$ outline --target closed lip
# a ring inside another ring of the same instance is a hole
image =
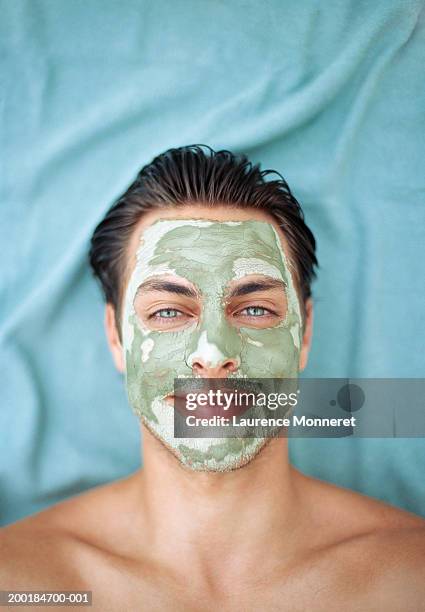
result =
[[[236,405],[232,401],[225,411],[223,406],[213,405],[199,405],[192,414],[194,414],[199,417],[222,416],[226,416],[230,417],[239,415],[245,412],[250,406]],[[185,403],[187,399],[187,394],[193,392],[189,391],[185,393],[169,394],[164,398],[167,403],[178,410],[182,415],[187,416],[187,411],[185,407]],[[235,392],[235,388],[219,388],[224,393],[231,394]],[[195,394],[206,393],[212,389],[208,387],[204,389],[197,389]],[[217,388],[212,390],[216,392]]]
[[[182,400],[186,400],[188,393],[195,393],[196,395],[203,394],[207,394],[212,390],[215,394],[219,389],[223,394],[230,395],[235,393],[235,391],[241,393],[241,392],[252,393],[256,394],[254,390],[244,390],[232,388],[222,388],[214,389],[210,387],[201,388],[194,391],[188,390],[187,392],[171,393],[164,397],[165,400],[173,400],[177,399]]]

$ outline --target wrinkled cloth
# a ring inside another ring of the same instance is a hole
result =
[[[164,2],[96,0],[3,0],[1,4],[1,138],[0,417],[0,521],[6,524],[93,486],[129,474],[140,465],[139,426],[127,403],[122,376],[115,372],[103,332],[103,300],[86,262],[91,232],[114,200],[128,185],[142,165],[169,147],[197,143],[244,152],[254,161],[281,172],[304,207],[307,222],[316,235],[321,269],[314,287],[315,307],[314,341],[306,377],[422,377],[424,373],[425,286],[423,269],[425,228],[424,117],[425,101],[424,34],[424,1],[417,0],[268,2],[179,0]],[[290,445],[292,462],[307,473],[351,488],[425,515],[425,441],[421,439],[293,439]]]

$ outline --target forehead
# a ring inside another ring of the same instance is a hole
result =
[[[200,266],[217,267],[224,266],[235,259],[257,258],[269,261],[272,265],[282,267],[282,258],[290,262],[289,250],[285,238],[273,218],[263,212],[250,209],[240,209],[218,208],[210,209],[199,206],[188,206],[183,209],[156,210],[147,213],[135,228],[128,246],[127,267],[127,280],[136,267],[148,263],[165,264],[167,258],[185,262],[188,267]]]
[[[164,267],[174,269],[177,274],[184,276],[192,271],[202,272],[205,277],[205,270],[221,274],[235,268],[258,266],[278,270],[282,267],[284,259],[276,232],[271,225],[262,221],[243,221],[239,222],[196,220],[171,220],[158,220],[144,230],[137,255],[137,265],[141,268],[149,267],[153,272],[158,269],[159,274]]]

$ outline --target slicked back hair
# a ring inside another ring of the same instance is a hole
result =
[[[302,209],[283,177],[274,170],[261,170],[259,164],[253,165],[244,154],[235,154],[226,150],[215,151],[206,145],[193,145],[167,150],[141,169],[134,181],[110,208],[93,232],[89,257],[94,274],[100,282],[106,302],[113,305],[117,323],[121,316],[120,310],[128,256],[127,249],[132,234],[136,226],[145,213],[153,210],[168,209],[198,203],[209,208],[221,206],[244,209],[262,210],[275,220],[286,238],[301,295],[302,307],[311,294],[311,282],[316,276],[315,269],[318,265],[315,253],[315,238],[305,222]]]

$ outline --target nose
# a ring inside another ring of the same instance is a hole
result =
[[[208,378],[225,378],[231,373],[236,372],[240,365],[240,361],[238,357],[230,357],[224,354],[220,348],[216,344],[209,342],[206,331],[203,331],[198,341],[197,347],[193,353],[188,356],[187,363],[192,369],[193,375]]]
[[[206,361],[200,357],[195,357],[192,361],[192,368],[193,374],[205,378],[226,378],[231,373],[236,372],[239,366],[238,360],[235,358],[227,358],[213,364],[210,362]]]

